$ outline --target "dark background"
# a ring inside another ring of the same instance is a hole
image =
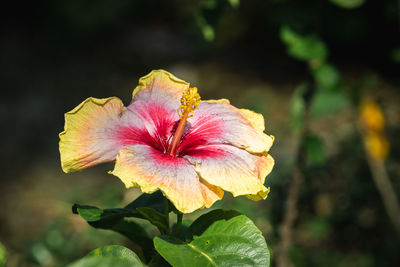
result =
[[[135,189],[126,190],[116,177],[105,174],[113,165],[104,165],[73,174],[63,174],[59,163],[58,134],[63,130],[64,114],[88,97],[119,96],[127,105],[139,78],[154,69],[165,69],[198,87],[203,99],[229,98],[235,106],[252,109],[263,114],[266,121],[266,131],[277,138],[270,154],[276,159],[276,167],[265,183],[272,188],[268,200],[256,203],[241,198],[233,199],[229,196],[215,206],[239,209],[255,221],[265,235],[273,253],[279,241],[279,226],[282,221],[297,143],[296,134],[289,126],[290,105],[295,88],[310,78],[307,64],[290,57],[280,37],[281,26],[287,25],[300,34],[316,34],[329,48],[328,60],[341,74],[350,91],[363,86],[363,81],[370,78],[376,81],[368,91],[379,103],[386,117],[386,135],[392,148],[385,164],[395,192],[400,195],[399,133],[400,117],[399,98],[400,27],[397,1],[367,1],[358,7],[348,9],[327,0],[186,1],[182,0],[158,1],[99,0],[95,1],[9,1],[1,10],[0,74],[2,93],[0,100],[1,139],[0,216],[0,240],[7,248],[10,266],[59,266],[72,261],[101,244],[122,243],[129,246],[128,241],[111,233],[92,230],[69,210],[74,202],[113,207],[130,201],[141,192]],[[396,266],[400,264],[399,241],[370,174],[354,116],[355,104],[350,104],[339,111],[310,121],[310,129],[323,140],[324,148],[323,162],[305,167],[298,208],[299,215],[294,226],[294,238],[290,254],[296,266]]]

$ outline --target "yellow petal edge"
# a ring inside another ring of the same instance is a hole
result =
[[[88,133],[84,129],[88,126],[83,123],[86,117],[92,116],[99,112],[104,112],[103,107],[109,103],[113,102],[116,106],[116,112],[121,112],[124,106],[121,100],[116,97],[104,98],[100,99],[91,97],[85,100],[72,110],[66,113],[65,114],[65,120],[64,131],[59,134],[60,141],[59,142],[59,147],[62,169],[66,173],[75,172],[99,163],[95,161],[91,163],[85,163],[82,161],[83,157],[83,152],[86,152],[87,146],[90,141],[90,138],[86,138]]]
[[[155,80],[156,81],[166,85],[174,85],[171,87],[168,86],[170,90],[179,95],[179,100],[182,94],[182,93],[188,89],[190,85],[189,83],[178,78],[172,74],[167,71],[161,69],[159,70],[154,70],[145,76],[144,76],[139,79],[139,83],[138,85],[134,90],[132,94],[132,100],[138,91],[152,86]]]

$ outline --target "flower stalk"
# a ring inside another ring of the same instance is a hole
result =
[[[169,235],[171,234],[170,226],[169,221],[169,201],[164,195],[164,209],[165,221],[166,219],[165,223],[167,228],[167,230],[166,234]]]
[[[183,213],[179,212],[177,214],[177,220],[176,227],[175,227],[173,235],[177,237],[179,237],[181,226],[182,225]]]

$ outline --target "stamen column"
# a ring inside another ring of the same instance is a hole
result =
[[[184,92],[180,101],[181,105],[178,107],[177,112],[180,116],[180,120],[168,150],[168,155],[176,157],[177,155],[178,147],[188,118],[192,116],[191,114],[197,107],[201,100],[200,96],[197,92],[197,88],[190,88],[185,92]]]

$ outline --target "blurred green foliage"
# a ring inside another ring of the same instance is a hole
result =
[[[323,141],[318,136],[310,134],[308,134],[302,139],[301,149],[305,150],[306,162],[306,164],[313,166],[323,165],[325,163],[326,157],[325,149]]]
[[[304,94],[307,89],[309,85],[304,83],[303,84],[297,87],[292,95],[291,101],[290,104],[290,108],[289,119],[291,128],[295,131],[298,132],[302,129],[304,124],[305,108]]]
[[[0,267],[5,267],[7,263],[7,253],[5,248],[0,242]]]
[[[311,116],[314,117],[324,116],[341,111],[348,106],[349,101],[347,97],[343,92],[338,90],[336,91],[328,91],[320,90],[314,95],[313,102],[311,106]]]
[[[359,7],[364,4],[365,0],[329,0],[333,3],[343,8],[346,8],[350,9]]]
[[[286,25],[281,28],[281,38],[283,42],[287,45],[288,49],[288,54],[297,59],[302,60],[309,61],[314,60],[318,62],[313,64],[319,64],[319,62],[323,61],[327,58],[327,50],[324,43],[315,36],[313,35],[300,35],[294,32],[289,26]]]

